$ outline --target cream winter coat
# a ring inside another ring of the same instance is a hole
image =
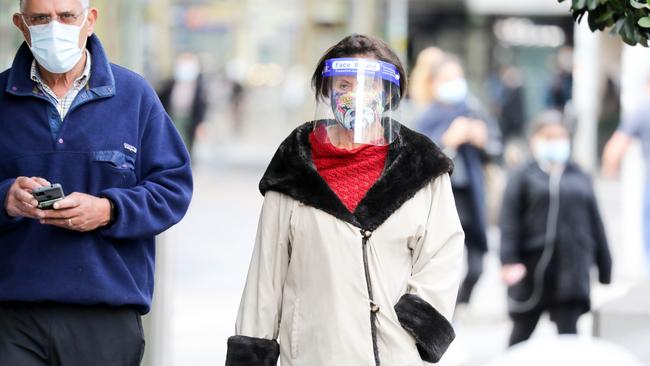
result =
[[[398,140],[391,145],[384,172],[353,213],[349,213],[313,167],[308,139],[313,125],[305,124],[296,130],[280,147],[259,187],[265,196],[254,250],[236,324],[236,335],[229,339],[226,365],[275,365],[280,354],[282,366],[358,366],[389,365],[399,366],[422,365],[424,361],[437,362],[455,337],[450,323],[459,284],[464,237],[453,200],[449,176],[451,164],[435,145],[421,135],[401,126]]]

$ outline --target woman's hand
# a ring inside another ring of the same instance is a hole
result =
[[[469,135],[468,142],[481,149],[485,149],[487,145],[488,139],[488,135],[487,126],[485,122],[481,120],[476,119],[472,119],[469,123]]]
[[[521,281],[525,276],[527,272],[526,268],[523,264],[517,263],[515,264],[507,264],[502,266],[501,272],[501,276],[502,280],[507,286],[511,286]]]
[[[488,133],[486,123],[481,120],[464,117],[457,117],[452,123],[449,128],[442,137],[443,146],[456,150],[461,145],[467,143],[471,144],[479,148],[484,149],[488,141]]]
[[[468,118],[464,117],[457,117],[451,124],[447,131],[442,135],[442,141],[444,146],[455,150],[461,145],[468,142],[471,135],[471,130],[472,120]]]

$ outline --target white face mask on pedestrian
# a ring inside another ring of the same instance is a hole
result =
[[[452,105],[460,103],[466,100],[469,91],[467,81],[463,78],[458,78],[445,82],[437,88],[437,98],[441,103]]]
[[[552,164],[565,165],[569,160],[571,152],[571,145],[568,139],[554,139],[552,140],[540,140],[535,143],[533,153],[535,158],[539,163],[546,164]]]
[[[68,72],[78,63],[82,56],[83,48],[79,47],[79,39],[80,33],[87,20],[88,14],[86,10],[83,15],[84,21],[80,26],[63,24],[57,20],[53,20],[48,24],[28,26],[31,39],[31,45],[30,49],[34,57],[39,64],[48,71],[55,74],[60,74]]]
[[[188,82],[193,81],[197,79],[200,73],[200,66],[198,62],[194,61],[185,60],[177,63],[174,68],[174,80],[182,82]]]

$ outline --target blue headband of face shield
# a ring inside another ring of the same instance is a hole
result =
[[[396,67],[392,64],[377,60],[354,58],[336,58],[326,60],[322,74],[324,77],[347,76],[355,76],[362,73],[370,77],[379,77],[383,80],[388,81],[392,83],[399,88],[400,86],[400,75]]]

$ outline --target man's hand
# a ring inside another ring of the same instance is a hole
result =
[[[24,217],[36,219],[44,218],[45,212],[37,208],[38,202],[32,195],[32,191],[41,187],[49,186],[51,184],[46,180],[39,177],[18,177],[9,189],[5,198],[5,203],[4,208],[7,214],[11,217]]]
[[[110,202],[105,198],[101,198],[86,194],[75,192],[54,204],[54,210],[49,210],[45,212],[45,216],[40,223],[81,232],[86,232],[91,231],[108,224],[110,220],[110,213],[111,209]]]

